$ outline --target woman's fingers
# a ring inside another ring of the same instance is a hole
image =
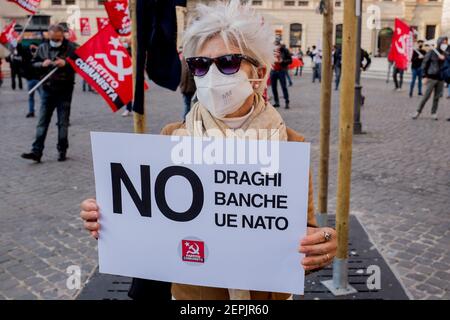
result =
[[[81,204],[81,209],[84,211],[98,211],[99,208],[98,207],[97,203],[95,199],[85,199]]]
[[[90,231],[91,236],[92,236],[96,239],[100,238],[99,237],[98,231]]]
[[[307,255],[323,255],[330,252],[334,251],[336,248],[336,243],[333,241],[329,241],[331,242],[326,242],[314,245],[306,246],[301,246],[299,250],[300,253],[303,253]]]
[[[325,267],[331,263],[332,261],[332,259],[325,261],[321,263],[314,265],[309,265],[307,266],[303,265],[303,267],[305,271],[309,271],[317,269],[320,269]]]
[[[99,219],[99,215],[98,211],[81,211],[80,214],[80,216],[83,220],[88,221],[94,221],[94,222],[98,220]]]
[[[324,232],[330,233],[333,237],[331,239],[335,238],[335,234],[336,234],[335,230],[331,228],[309,228],[308,226],[308,235],[302,239],[301,244],[303,246],[312,245],[321,243],[325,242]]]
[[[93,222],[85,221],[84,224],[85,229],[89,230],[90,231],[97,231],[101,228],[100,227],[99,223],[95,222]]]
[[[335,255],[335,251],[327,254],[322,255],[305,257],[302,262],[302,264],[305,270],[311,270],[323,267],[331,263]]]

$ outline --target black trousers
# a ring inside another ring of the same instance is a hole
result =
[[[15,68],[11,68],[11,85],[13,90],[17,89],[16,88],[16,76],[18,81],[18,86],[21,91],[23,88],[22,78],[19,72],[20,71]]]
[[[395,88],[397,89],[401,89],[403,84],[403,80],[404,70],[399,69],[395,67],[394,66],[393,80],[394,78]],[[398,81],[398,75],[400,79]]]

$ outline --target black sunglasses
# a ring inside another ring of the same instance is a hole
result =
[[[226,75],[230,75],[234,74],[238,72],[240,68],[242,60],[245,60],[257,67],[259,67],[259,63],[254,59],[248,56],[241,54],[229,54],[214,58],[202,57],[195,57],[187,58],[186,61],[191,72],[195,76],[200,77],[206,75],[209,69],[213,62],[217,67],[220,72]]]

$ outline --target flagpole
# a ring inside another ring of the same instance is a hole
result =
[[[129,6],[131,18],[132,32],[132,53],[133,75],[133,98],[135,95],[135,88],[137,69],[137,16],[136,12],[137,0],[129,0]],[[134,122],[134,133],[145,133],[146,129],[145,104],[145,95],[142,102],[143,103],[142,108],[143,112],[140,114],[136,112],[133,112]]]
[[[56,67],[52,70],[43,78],[28,92],[28,95],[30,95],[40,87],[48,78],[56,72],[58,68]]]
[[[26,29],[29,25],[33,17],[33,15],[30,15],[30,16],[27,21],[22,30],[18,38],[21,38],[23,35]]]

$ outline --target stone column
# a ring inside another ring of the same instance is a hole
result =
[[[450,0],[443,0],[442,16],[441,23],[441,34],[444,35],[450,36]]]

